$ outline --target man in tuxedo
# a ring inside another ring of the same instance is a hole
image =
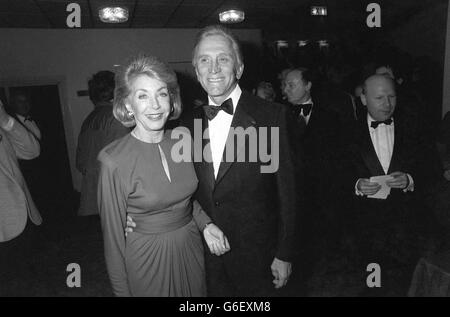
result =
[[[19,90],[12,92],[10,100],[10,107],[12,111],[12,116],[18,124],[22,125],[37,142],[41,143],[41,132],[36,122],[31,115],[32,105],[29,94],[25,91]],[[26,160],[19,158],[19,166],[35,202],[40,209],[44,205],[45,189],[42,183],[43,176],[43,164],[41,156],[35,158],[30,160]],[[42,144],[40,144],[41,148],[41,155],[42,153]]]
[[[284,91],[290,104],[292,115],[296,122],[295,134],[298,151],[302,153],[302,159],[304,167],[296,177],[304,182],[298,195],[305,201],[301,219],[297,220],[301,235],[297,239],[306,243],[302,244],[306,249],[300,251],[300,262],[306,265],[306,258],[309,262],[306,268],[305,276],[311,275],[311,270],[320,258],[328,253],[329,249],[335,249],[339,228],[335,213],[336,201],[334,186],[336,170],[336,165],[338,161],[338,149],[340,130],[337,115],[316,98],[312,98],[312,92],[315,81],[311,70],[304,67],[289,70],[286,76]]]
[[[31,104],[30,100],[28,96],[25,92],[21,91],[17,91],[11,95],[11,107],[14,113],[13,115],[16,120],[21,124],[39,141],[41,140],[41,133],[36,123],[31,116]]]
[[[40,214],[34,204],[24,179],[18,165],[18,158],[23,159],[32,159],[38,156],[40,152],[40,148],[39,144],[32,134],[5,112],[3,105],[0,100],[0,189],[0,243],[11,240],[19,235],[24,229],[26,225],[28,217],[38,226],[42,221]]]
[[[423,135],[415,129],[416,125],[400,115],[394,115],[397,103],[395,84],[392,78],[384,75],[373,75],[365,80],[361,101],[368,111],[349,131],[346,140],[346,159],[347,169],[343,178],[347,178],[345,191],[353,196],[352,206],[350,206],[352,231],[358,246],[357,251],[360,260],[354,268],[364,275],[360,282],[365,284],[366,266],[370,263],[376,263],[381,266],[382,282],[381,295],[392,295],[392,291],[401,290],[400,296],[405,294],[417,257],[417,252],[418,218],[423,202],[420,195],[426,188],[431,180],[427,174],[431,169],[425,157],[429,154],[423,141]],[[390,192],[386,197],[371,197],[381,192],[383,181],[370,180],[376,176],[389,176],[385,183]]]
[[[208,291],[209,296],[266,296],[275,295],[274,291],[286,285],[291,274],[295,217],[298,212],[296,197],[296,181],[294,176],[295,152],[292,147],[289,130],[291,126],[288,110],[285,106],[268,102],[241,90],[238,82],[243,73],[244,65],[239,44],[233,34],[227,29],[221,26],[208,26],[197,35],[192,61],[199,82],[208,95],[209,104],[195,108],[191,114],[187,113],[183,121],[193,132],[194,144],[199,136],[195,135],[194,126],[200,123],[208,138],[199,143],[203,146],[195,151],[205,149],[206,154],[201,161],[193,161],[199,182],[196,198],[211,218],[223,231],[230,243],[231,250],[222,256],[206,255],[206,271]],[[261,171],[265,164],[259,156],[256,161],[248,160],[242,161],[237,159],[241,153],[248,153],[255,149],[268,148],[274,155],[276,146],[278,150],[279,162],[276,170],[266,173]],[[258,133],[253,143],[247,134],[243,145],[233,142],[236,135],[231,132],[238,128],[247,129],[269,128],[269,138]],[[229,151],[235,152],[230,161]],[[278,136],[270,133],[274,130],[278,131]]]

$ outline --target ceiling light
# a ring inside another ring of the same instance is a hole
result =
[[[129,16],[128,9],[124,7],[104,7],[99,10],[99,17],[102,22],[107,23],[122,23],[127,21]]]
[[[327,16],[327,7],[323,6],[312,6],[311,9],[311,15],[316,16]]]
[[[278,49],[282,48],[286,48],[290,46],[289,45],[288,41],[284,40],[277,40],[276,43]]]
[[[245,19],[245,15],[243,11],[237,10],[229,10],[227,11],[226,11],[219,13],[219,19],[221,23],[237,23],[241,22]]]
[[[297,43],[299,47],[303,47],[307,45],[309,42],[309,40],[298,40]]]
[[[319,44],[319,47],[328,47],[329,45],[328,41],[326,40],[320,40],[316,42]]]

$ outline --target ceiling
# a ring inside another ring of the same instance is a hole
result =
[[[326,5],[328,9],[327,23],[331,29],[348,27],[355,24],[364,25],[367,16],[366,7],[369,2],[376,2],[381,5],[383,26],[393,26],[406,20],[413,14],[425,9],[433,3],[440,2],[448,0],[380,0],[376,1],[356,0],[71,0],[0,0],[0,28],[67,28],[66,19],[69,13],[65,9],[70,2],[78,3],[81,8],[81,28],[200,28],[206,25],[218,23],[218,13],[224,9],[229,9],[235,7],[245,10],[246,18],[244,22],[234,25],[239,28],[257,28],[264,31],[293,32],[312,29],[316,26],[314,18],[309,15],[309,6],[314,5]],[[130,17],[128,22],[121,24],[103,24],[98,17],[98,9],[107,5],[123,5],[129,9]]]

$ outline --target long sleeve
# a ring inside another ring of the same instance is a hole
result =
[[[193,200],[193,217],[199,230],[202,231],[205,227],[207,223],[212,222],[211,218],[207,215],[200,205],[197,200]]]
[[[20,124],[18,124],[14,118],[10,117],[10,118],[6,126],[1,127],[6,131],[8,135],[9,140],[13,146],[16,155],[19,159],[23,159],[28,160],[36,158],[40,155],[40,145],[37,139],[28,131]]]
[[[286,261],[290,260],[293,252],[296,221],[296,218],[299,212],[298,188],[297,184],[295,169],[301,167],[299,154],[297,150],[293,151],[294,147],[292,140],[292,135],[294,127],[293,122],[290,120],[286,109],[282,108],[279,115],[279,119],[278,123],[279,127],[279,167],[276,175],[278,187],[279,213],[279,226],[278,243],[276,257],[281,260]]]
[[[104,240],[104,248],[105,256],[108,272],[115,296],[131,296],[127,280],[127,275],[125,263],[125,236],[127,197],[117,166],[105,152],[101,152],[99,156],[99,160],[101,164],[98,188],[98,204]]]

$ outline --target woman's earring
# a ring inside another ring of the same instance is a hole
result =
[[[128,111],[128,115],[129,117],[133,117],[134,115],[135,114],[131,111]]]

